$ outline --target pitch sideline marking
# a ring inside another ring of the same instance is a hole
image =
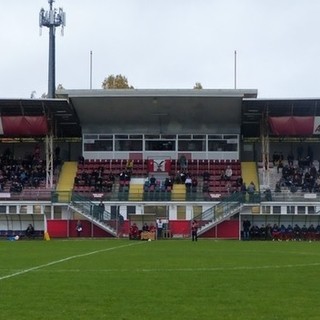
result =
[[[139,269],[114,269],[92,270],[85,270],[92,272],[110,272],[108,273],[115,272],[135,272],[140,273],[163,272],[203,272],[224,271],[228,271],[249,270],[272,269],[280,269],[301,267],[305,267],[320,266],[320,263],[311,263],[307,264],[300,264],[278,265],[252,266],[225,267],[191,268],[167,268],[145,269],[147,268]],[[62,269],[58,270],[47,271],[52,273],[69,272],[81,272],[84,270],[78,269]]]
[[[140,244],[144,243],[146,242],[139,242],[137,243],[124,245],[103,249],[94,251],[82,254],[80,254],[61,259],[37,266],[16,272],[15,273],[0,277],[0,281],[17,276],[33,271],[57,264],[67,261],[79,258],[88,256],[99,253],[113,250]]]

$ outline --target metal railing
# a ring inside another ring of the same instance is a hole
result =
[[[98,200],[119,202],[123,201],[136,202],[142,201],[161,202],[178,201],[217,202],[224,201],[233,195],[223,195],[219,197],[215,194],[204,192],[190,192],[178,194],[176,192],[174,198],[172,192],[159,191],[149,192],[141,192],[136,194],[125,191],[115,191],[106,193],[84,192],[60,191],[56,191],[51,189],[39,188],[32,189],[26,189],[19,193],[9,192],[0,192],[0,201],[49,201],[53,203],[69,203],[74,195],[78,195],[87,201],[98,201]],[[312,196],[305,192],[299,191],[294,193],[284,189],[282,192],[272,192],[271,197],[266,195],[264,192],[256,192],[250,196],[248,193],[243,194],[241,193],[242,198],[241,202],[248,204],[257,204],[261,202],[320,202],[320,193],[313,193]]]
[[[198,222],[199,229],[198,233],[200,234],[211,228],[215,225],[219,223],[233,215],[239,211],[243,202],[244,198],[241,193],[234,193],[217,204],[201,213],[201,214],[195,217],[190,221],[195,220]]]
[[[112,217],[111,213],[106,210],[88,199],[78,194],[72,194],[72,198],[70,202],[70,206],[78,212],[85,216],[94,223],[100,226],[104,226],[106,230],[110,232],[114,235],[118,235],[119,223],[119,219],[116,217]]]
[[[125,202],[139,202],[143,201],[154,202],[179,202],[183,201],[190,202],[215,202],[226,201],[232,197],[236,196],[243,199],[240,201],[247,203],[260,203],[260,193],[258,192],[253,195],[244,195],[241,193],[236,193],[229,195],[221,195],[221,198],[216,194],[212,194],[199,192],[175,193],[163,191],[155,192],[144,192],[130,193],[127,191],[119,191],[107,193],[81,192],[53,191],[52,194],[52,202],[61,203],[69,202],[75,196],[79,195],[83,199],[94,202],[96,201]]]

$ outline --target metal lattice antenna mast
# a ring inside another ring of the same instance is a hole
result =
[[[66,15],[62,8],[57,9],[53,8],[53,2],[56,0],[48,0],[49,6],[49,11],[45,11],[42,7],[39,14],[39,19],[40,33],[41,35],[41,29],[43,26],[49,28],[49,58],[48,79],[48,98],[55,98],[55,31],[56,27],[62,27],[61,32],[63,36],[64,26],[65,28]]]

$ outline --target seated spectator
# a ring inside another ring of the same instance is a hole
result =
[[[276,151],[274,151],[272,159],[274,167],[276,165],[277,165],[280,158],[280,156],[278,152]]]
[[[317,177],[317,178],[314,185],[314,190],[312,190],[316,193],[319,193],[320,191],[320,177]]]
[[[149,191],[150,186],[150,182],[149,179],[146,179],[144,183],[144,190],[145,192]]]
[[[286,234],[287,236],[286,231],[286,227],[282,224],[280,228],[281,238],[279,239],[284,240],[286,240]]]
[[[104,180],[102,184],[102,191],[105,192],[111,192],[113,187],[113,182],[110,180]]]
[[[266,240],[271,240],[272,238],[272,226],[269,224],[267,224],[266,229]]]
[[[273,228],[272,229],[272,235],[273,241],[276,240],[280,241],[281,239],[281,231],[277,224],[274,224]]]
[[[308,230],[306,226],[307,225],[303,225],[301,229],[301,236],[302,240],[307,240],[307,236]]]
[[[167,191],[171,191],[171,190],[173,186],[173,182],[171,177],[167,177],[165,180],[164,184],[166,192]]]
[[[150,179],[149,180],[150,185],[154,185],[155,187],[156,183],[156,177],[155,179],[154,175],[151,175]]]
[[[122,171],[119,176],[121,182],[122,181],[130,181],[130,176],[128,172],[126,171]]]
[[[276,184],[275,188],[275,192],[281,192],[281,184],[279,180]]]
[[[204,173],[203,171],[203,181],[209,181],[210,180],[210,176],[209,172],[205,171]]]
[[[132,172],[133,168],[133,160],[129,159],[126,165],[126,170],[130,172]]]
[[[109,174],[108,180],[110,180],[113,184],[115,181],[115,177],[113,173],[111,171]]]
[[[226,180],[230,180],[232,176],[233,172],[231,167],[228,165],[225,171],[224,175],[224,179]]]
[[[133,224],[130,228],[129,235],[129,239],[134,240],[140,239],[139,238],[139,230],[136,224],[137,223],[133,223]]]
[[[22,184],[18,181],[14,181],[11,186],[10,188],[10,192],[19,193],[21,193],[23,188],[22,189]]]
[[[298,187],[302,186],[302,178],[300,174],[296,173],[295,173],[293,177],[293,179],[292,183]]]
[[[208,181],[204,181],[203,183],[202,192],[204,193],[209,192],[209,182]]]
[[[147,223],[144,223],[143,228],[142,226],[142,231],[147,232],[149,231],[149,227]]]
[[[308,229],[307,233],[307,237],[309,241],[313,241],[316,240],[316,229],[315,229],[313,224],[311,224]]]
[[[283,162],[281,158],[280,158],[277,165],[277,173],[281,172],[280,171],[280,169],[283,169],[284,165],[283,167]]]
[[[249,195],[249,201],[253,201],[254,199],[254,194],[256,190],[256,189],[255,185],[253,181],[251,181],[247,188],[247,191]]]
[[[78,157],[78,164],[82,164],[83,165],[85,161],[84,157],[81,155]]]
[[[250,238],[254,240],[256,240],[260,238],[260,230],[258,226],[257,225],[253,225],[250,229]]]
[[[259,230],[259,237],[261,240],[265,240],[266,238],[266,226],[265,228],[264,224],[262,224]]]
[[[192,178],[192,192],[196,192],[197,191],[198,181],[196,177],[194,175]]]
[[[313,165],[312,164],[310,170],[310,174],[314,180],[315,179],[316,179],[318,175],[317,174],[317,170],[315,166]]]
[[[287,157],[287,159],[289,166],[292,165],[293,165],[294,160],[294,156],[292,152],[290,152]]]
[[[300,242],[301,238],[301,229],[296,223],[293,229],[294,235],[294,240],[299,240]]]
[[[175,178],[175,183],[180,184],[181,184],[182,180],[181,181],[181,176],[180,171],[177,171]]]
[[[320,240],[320,225],[319,223],[315,229],[315,236],[317,240]]]
[[[186,155],[181,155],[179,159],[179,162],[181,170],[186,170],[187,168],[187,160],[185,156]]]
[[[155,225],[154,227],[153,223],[151,223],[149,228],[149,232],[155,232],[156,230]]]
[[[288,240],[292,240],[294,237],[294,231],[291,225],[289,224],[287,228],[286,229],[286,238],[287,242]]]
[[[236,181],[236,185],[237,187],[241,187],[243,183],[243,179],[240,175],[240,177],[238,177]]]
[[[270,188],[267,188],[264,193],[265,193],[265,200],[268,201],[272,201],[272,194]]]
[[[185,180],[186,191],[189,192],[191,191],[192,181],[191,177],[188,175]]]
[[[183,183],[184,184],[186,180],[187,175],[185,171],[180,171],[180,175],[181,183]]]
[[[29,238],[33,238],[34,236],[35,231],[33,225],[31,224],[29,224],[26,230],[26,236]]]

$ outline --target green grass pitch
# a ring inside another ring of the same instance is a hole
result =
[[[1,319],[64,320],[87,319],[102,320],[135,320],[148,319],[153,320],[226,319],[320,319],[320,242],[259,242],[200,240],[196,243],[189,240],[165,240],[146,242],[123,240],[79,240],[24,241],[0,241],[0,287]]]

